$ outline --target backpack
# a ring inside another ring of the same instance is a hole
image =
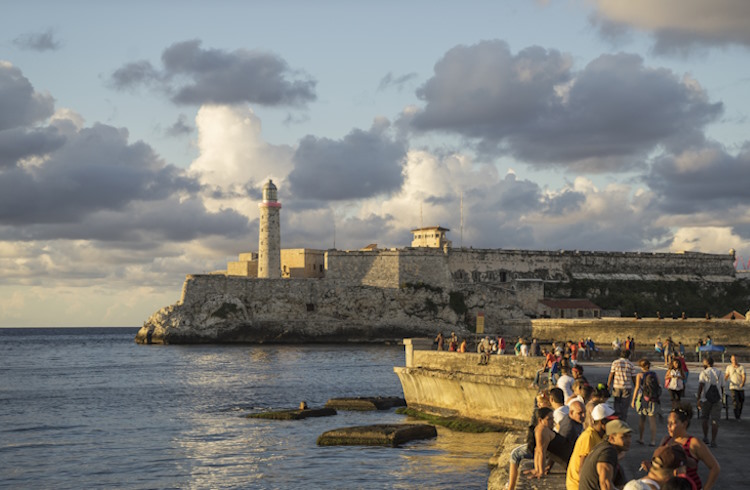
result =
[[[642,392],[643,398],[644,401],[649,402],[653,401],[658,403],[661,392],[661,387],[655,373],[648,371],[644,376]]]
[[[705,398],[707,402],[712,403],[716,403],[720,401],[720,394],[717,385],[711,383],[705,394]]]

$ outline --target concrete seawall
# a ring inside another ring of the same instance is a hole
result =
[[[416,339],[404,339],[406,350],[406,366],[393,368],[402,384],[405,399],[409,407],[431,414],[443,416],[453,416],[517,428],[528,425],[529,407],[533,406],[536,390],[527,388],[539,367],[539,358],[527,358],[512,356],[491,356],[488,365],[479,365],[480,355],[472,353],[439,352],[428,350],[432,344],[430,340]]]
[[[591,337],[601,350],[609,350],[611,342],[616,338],[623,340],[629,335],[636,338],[636,349],[653,351],[653,344],[659,337],[663,341],[670,337],[676,342],[683,342],[687,352],[693,352],[697,340],[711,336],[715,345],[746,346],[750,344],[750,322],[744,320],[666,319],[646,318],[639,320],[632,318],[603,318],[599,319],[536,319],[531,321],[532,336],[540,339],[551,340],[575,340]]]

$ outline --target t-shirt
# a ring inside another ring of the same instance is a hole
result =
[[[567,469],[566,478],[566,486],[567,490],[578,490],[579,486],[580,463],[580,457],[588,455],[595,446],[602,442],[602,436],[592,428],[590,427],[583,431],[576,441]]]
[[[628,360],[624,358],[620,358],[612,362],[610,372],[614,374],[612,386],[615,388],[633,389],[632,379],[636,374],[634,365]]]
[[[598,471],[597,473],[597,463],[607,463],[611,465],[614,470],[615,478],[618,474],[618,456],[616,448],[607,441],[603,441],[595,447],[585,459],[582,467],[580,471],[579,490],[600,490]]]
[[[564,418],[564,417],[568,416],[569,412],[569,407],[566,405],[564,405],[554,410],[553,414],[553,418],[555,425],[560,424]]]
[[[657,482],[649,478],[644,477],[636,480],[632,480],[626,484],[623,490],[651,490],[660,489],[661,485]]]
[[[570,416],[566,416],[560,423],[560,425],[558,433],[562,436],[566,438],[571,444],[575,444],[576,441],[582,432],[583,430],[583,425],[577,422],[570,418]]]
[[[730,376],[728,377],[729,385],[729,390],[743,390],[744,388],[742,385],[742,379],[744,375],[744,368],[742,365],[738,365],[736,368],[731,364],[726,367],[726,374]]]
[[[721,379],[723,378],[720,372],[717,368],[709,367],[703,370],[699,375],[699,383],[704,383],[704,388],[701,397],[701,401],[705,401],[705,394],[708,389],[710,385],[716,385],[719,389],[721,386]]]
[[[557,382],[556,386],[561,389],[564,393],[564,400],[567,402],[568,399],[573,396],[572,384],[576,381],[572,376],[568,375],[561,375]]]

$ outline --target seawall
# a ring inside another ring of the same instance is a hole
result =
[[[528,424],[529,407],[533,406],[536,390],[528,387],[539,367],[540,359],[511,356],[491,356],[487,365],[479,365],[480,355],[472,353],[441,352],[430,350],[432,341],[424,339],[404,339],[406,354],[406,366],[393,368],[401,382],[407,406],[433,415],[458,417],[507,426],[513,428],[523,428]]]
[[[750,322],[744,320],[692,319],[681,320],[646,318],[638,320],[631,318],[605,318],[598,319],[531,319],[531,328],[532,336],[544,340],[576,340],[591,337],[600,349],[611,350],[611,342],[616,338],[623,340],[628,336],[635,337],[637,350],[653,350],[653,345],[659,337],[664,342],[669,336],[676,342],[683,342],[687,352],[692,352],[698,340],[711,336],[714,344],[732,346],[750,346]]]

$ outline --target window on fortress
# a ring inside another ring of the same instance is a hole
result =
[[[593,316],[596,317],[600,316],[599,315],[599,311],[598,310],[594,310],[593,312]]]
[[[307,303],[306,306],[306,308],[307,312],[311,312],[315,311],[315,305],[311,303]]]
[[[577,312],[579,318],[582,318],[584,315],[584,311],[580,309]]]
[[[323,265],[321,264],[320,263],[319,267],[321,274],[323,271]]]

